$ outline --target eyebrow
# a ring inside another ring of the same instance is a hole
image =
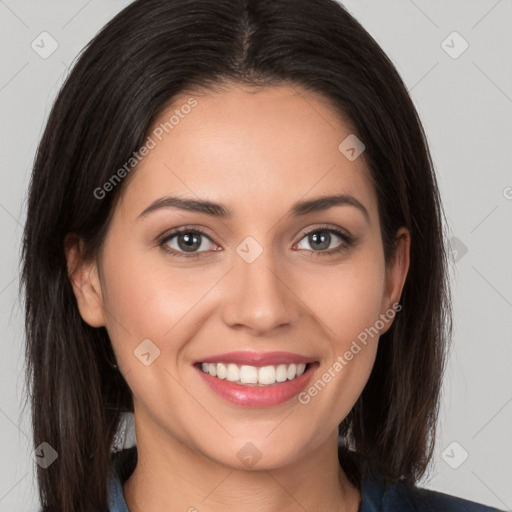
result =
[[[154,201],[138,215],[137,220],[142,218],[153,212],[162,208],[177,208],[183,210],[201,213],[224,219],[231,219],[233,216],[232,212],[224,205],[205,200],[199,200],[176,197],[177,196],[165,196]],[[296,202],[292,207],[289,214],[293,217],[297,217],[305,215],[312,212],[323,211],[336,206],[351,206],[356,208],[362,212],[367,222],[370,222],[369,214],[364,205],[353,196],[344,194],[324,196],[309,200],[304,200]]]

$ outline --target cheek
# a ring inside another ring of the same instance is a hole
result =
[[[112,250],[127,242],[114,240],[105,252],[104,274],[108,276],[104,299],[108,326],[115,346],[116,332],[121,330],[120,335],[125,339],[128,334],[138,344],[145,338],[161,339],[168,332],[201,301],[203,306],[209,301],[204,296],[222,276],[226,269],[221,265],[214,265],[200,269],[198,265],[187,267],[172,261],[166,261],[163,256],[154,258],[135,248],[127,248],[120,251]],[[371,244],[343,262],[335,265],[320,263],[314,265],[309,262],[295,272],[291,271],[288,277],[300,300],[324,325],[326,332],[334,339],[344,340],[356,336],[367,327],[374,324],[379,314],[385,280],[383,259],[378,245]],[[220,284],[225,294],[230,292]],[[120,252],[124,257],[116,257]],[[233,297],[226,296],[228,302]]]
[[[379,334],[375,327],[379,318],[382,295],[384,288],[384,269],[378,262],[371,260],[361,264],[339,269],[339,273],[331,274],[331,278],[324,286],[310,289],[308,304],[312,304],[321,321],[323,338],[318,340],[318,346],[323,348],[323,363],[316,378],[299,398],[300,403],[305,405],[311,415],[326,418],[326,425],[335,428],[348,414],[363,391],[373,368],[379,341]]]
[[[323,347],[324,362],[318,379],[303,397],[303,403],[311,402],[311,406],[327,414],[327,410],[336,411],[333,424],[342,420],[353,406],[363,389],[372,370],[378,346],[379,333],[375,326],[380,317],[382,297],[385,289],[385,268],[383,256],[376,245],[375,250],[361,251],[358,257],[347,261],[347,263],[316,272],[313,280],[309,275],[304,287],[307,303],[315,313],[322,327],[323,339],[318,339],[318,346]],[[319,400],[315,399],[317,395],[323,397]]]
[[[122,241],[117,243],[114,239],[104,254],[105,292],[103,296],[105,309],[107,313],[107,329],[120,363],[123,358],[128,365],[132,363],[134,349],[145,339],[151,339],[162,349],[162,340],[191,309],[201,296],[200,291],[204,292],[200,285],[200,279],[191,274],[179,269],[172,271],[172,263],[155,264],[155,260],[136,248],[126,248],[122,250],[112,250],[113,247],[122,247]],[[117,257],[116,254],[124,254],[124,257]]]
[[[302,286],[303,291],[301,295],[306,298],[307,303],[324,324],[326,332],[334,343],[340,345],[340,350],[348,342],[357,337],[361,331],[375,324],[379,317],[382,300],[385,289],[385,268],[383,258],[375,257],[370,250],[366,254],[361,251],[360,256],[334,267],[326,267],[316,270],[314,274],[309,273]]]
[[[211,317],[219,300],[230,300],[229,289],[216,296],[216,302],[212,304],[213,288],[222,289],[222,277],[230,268],[225,265],[208,265],[203,268],[189,264],[174,261],[164,255],[130,246],[128,241],[111,239],[110,250],[105,249],[104,268],[106,286],[105,307],[107,311],[107,329],[119,364],[132,390],[144,393],[144,389],[166,385],[162,382],[170,377],[160,369],[165,368],[171,372],[182,371],[182,359],[197,334]],[[138,356],[147,353],[149,349],[151,359],[155,353],[158,357],[146,367]],[[126,247],[121,251],[113,248],[123,247],[124,242]],[[116,257],[118,253],[125,254],[123,258]]]

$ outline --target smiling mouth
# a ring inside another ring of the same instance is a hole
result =
[[[242,365],[220,362],[214,363],[200,362],[195,364],[202,372],[221,380],[225,380],[243,386],[249,386],[264,387],[277,385],[288,381],[292,381],[298,378],[310,369],[311,366],[319,364],[317,363],[303,363],[297,364],[293,363],[262,366]]]

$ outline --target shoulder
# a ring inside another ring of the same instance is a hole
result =
[[[498,509],[458,497],[432,490],[421,488],[400,483],[390,487],[385,493],[383,502],[384,506],[383,510],[396,510],[396,505],[401,505],[400,510],[406,511],[407,510],[422,512],[429,512],[433,510],[440,512],[498,512]]]
[[[373,473],[365,475],[362,482],[362,501],[360,512],[393,512],[397,510],[404,512],[500,512],[498,509],[437,491],[422,488],[402,481],[385,487],[378,471],[374,468]]]

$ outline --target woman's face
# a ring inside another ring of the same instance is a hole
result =
[[[258,469],[283,466],[325,442],[354,405],[370,375],[378,344],[377,331],[384,333],[391,324],[408,267],[408,241],[406,231],[398,246],[398,256],[388,268],[385,264],[376,197],[361,150],[349,126],[341,122],[327,102],[315,94],[287,86],[268,87],[258,91],[231,86],[223,92],[204,95],[182,94],[153,124],[148,153],[126,183],[98,260],[84,265],[73,283],[83,318],[93,326],[106,325],[120,369],[133,393],[138,440],[165,446],[167,440],[228,466],[243,468],[255,463]],[[192,202],[187,209],[171,198]],[[318,199],[339,195],[338,202]]]

